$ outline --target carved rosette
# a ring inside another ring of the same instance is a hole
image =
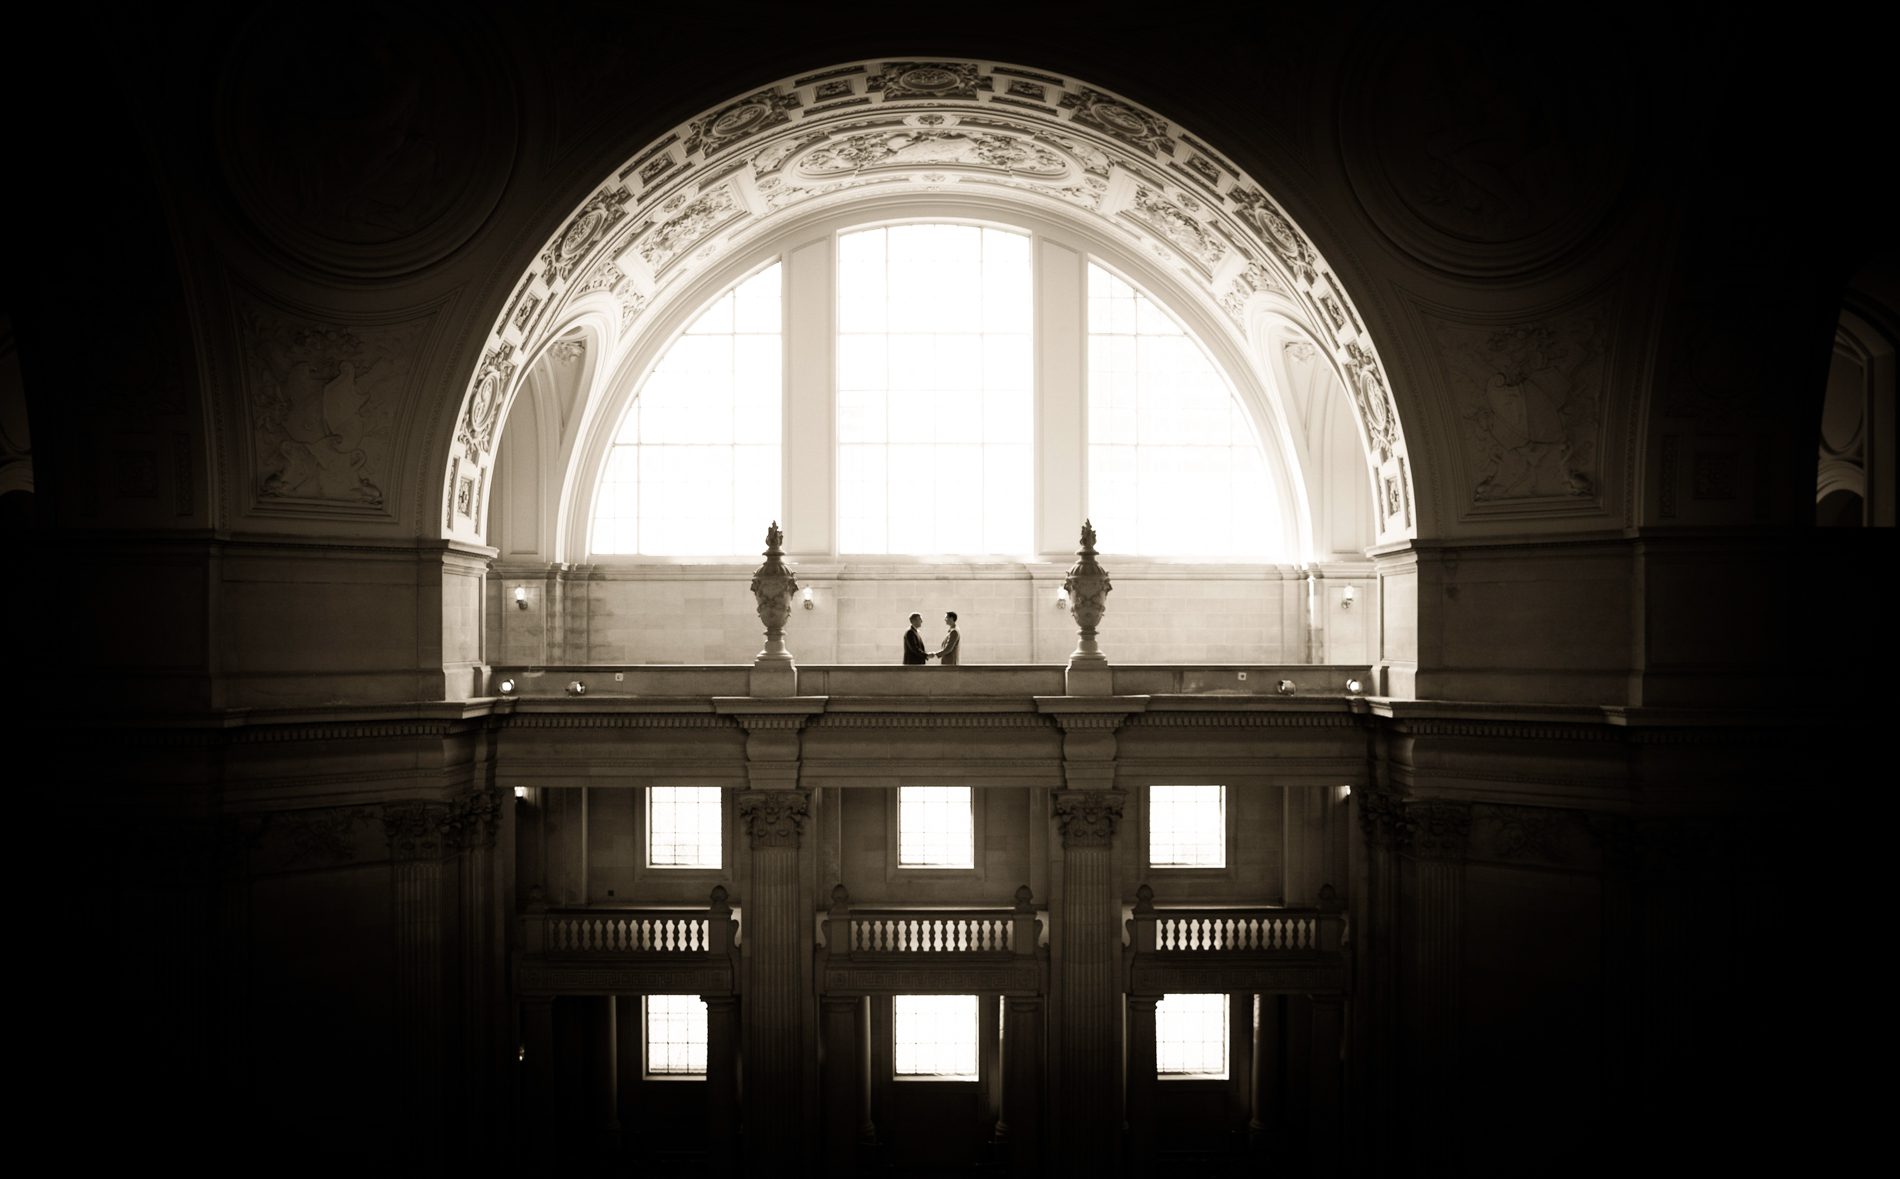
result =
[[[1070,602],[1070,612],[1080,631],[1078,647],[1071,657],[1071,663],[1080,658],[1090,661],[1104,661],[1097,640],[1097,628],[1105,612],[1105,600],[1112,587],[1109,577],[1096,560],[1096,534],[1090,521],[1085,520],[1081,532],[1078,559],[1067,572],[1063,585]]]
[[[798,588],[795,578],[783,562],[781,551],[783,534],[775,520],[769,527],[766,536],[765,562],[755,571],[750,587],[756,601],[758,614],[765,629],[765,647],[758,656],[759,660],[790,661],[791,657],[784,644],[784,628],[790,617],[792,599]]]
[[[799,846],[803,824],[809,816],[809,797],[800,790],[762,791],[742,793],[738,800],[738,812],[748,828],[753,848]]]
[[[1054,810],[1062,835],[1064,848],[1111,845],[1123,813],[1126,795],[1121,791],[1073,791],[1057,793],[1054,798]]]

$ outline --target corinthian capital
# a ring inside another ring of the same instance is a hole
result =
[[[809,795],[797,790],[749,791],[738,796],[738,810],[750,833],[753,847],[799,847],[803,824],[809,816]]]
[[[1126,794],[1117,790],[1059,792],[1054,799],[1055,814],[1062,832],[1064,847],[1107,846],[1111,844],[1123,813]]]

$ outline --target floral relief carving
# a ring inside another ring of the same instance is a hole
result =
[[[1451,380],[1465,426],[1466,451],[1476,475],[1471,497],[1478,503],[1551,497],[1589,497],[1596,492],[1595,463],[1604,346],[1600,321],[1590,316],[1575,316],[1562,320],[1516,324],[1489,330],[1439,322],[1433,331],[1452,367]]]
[[[516,368],[512,345],[504,343],[487,353],[477,374],[475,390],[461,421],[457,437],[470,464],[479,463],[482,454],[492,450],[495,429]]]
[[[1067,791],[1057,793],[1053,800],[1054,810],[1062,835],[1064,848],[1111,845],[1123,815],[1126,795],[1121,791]]]
[[[632,192],[621,186],[609,191],[596,194],[570,220],[553,245],[543,256],[543,262],[551,273],[563,279],[567,278],[626,215],[625,205],[631,200]]]
[[[1227,246],[1211,233],[1199,220],[1146,186],[1139,186],[1136,190],[1130,214],[1157,232],[1207,269],[1218,263],[1227,251]]]
[[[1087,87],[1079,86],[1063,96],[1060,106],[1071,112],[1076,123],[1110,135],[1150,157],[1175,154],[1176,147],[1165,120],[1151,113]]]
[[[917,97],[974,99],[979,91],[991,91],[992,83],[988,77],[982,76],[976,63],[895,62],[886,64],[881,72],[867,80],[867,92],[882,93],[886,100]]]
[[[789,111],[798,109],[800,104],[795,95],[779,93],[775,86],[734,102],[706,117],[690,124],[684,149],[689,155],[703,152],[708,158],[763,130],[789,122]]]
[[[1235,213],[1247,225],[1260,235],[1292,273],[1303,283],[1311,284],[1317,281],[1316,254],[1308,242],[1265,194],[1257,190],[1237,186],[1228,195],[1233,204]]]
[[[723,222],[743,212],[728,184],[682,206],[676,214],[644,238],[639,245],[640,254],[656,272],[683,252],[688,250]]]
[[[1395,407],[1392,403],[1375,359],[1369,350],[1355,342],[1347,345],[1346,383],[1371,447],[1382,463],[1389,461],[1399,446],[1398,427]],[[1387,515],[1397,514],[1394,507]]]
[[[821,180],[864,171],[921,166],[965,166],[1059,180],[1071,172],[1071,164],[1052,148],[1022,137],[991,131],[973,131],[961,128],[934,129],[900,128],[859,132],[819,146],[802,156],[792,168],[797,175]]]

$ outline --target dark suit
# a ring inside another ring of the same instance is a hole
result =
[[[905,631],[903,640],[904,648],[903,664],[908,665],[926,665],[928,653],[927,649],[917,629],[911,628]]]

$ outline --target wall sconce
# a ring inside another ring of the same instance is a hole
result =
[[[504,695],[512,694],[516,688],[516,682],[512,677],[502,679],[499,684],[499,690]]]
[[[576,680],[570,682],[566,687],[567,694],[571,696],[583,696],[586,691],[586,686],[582,681]]]
[[[809,610],[814,609],[815,605],[812,587],[808,586],[802,590],[802,600],[804,609]]]
[[[1355,588],[1351,585],[1347,585],[1343,588],[1342,595],[1341,608],[1347,610],[1351,609],[1356,599],[1356,593]]]
[[[514,787],[514,795],[517,800],[526,800],[527,796],[527,787],[518,785]]]
[[[1057,591],[1055,602],[1056,608],[1066,610],[1069,606],[1069,599],[1066,587],[1059,587]]]
[[[1359,695],[1363,690],[1363,684],[1358,678],[1349,678],[1345,685],[1347,693],[1353,695]]]
[[[513,599],[518,609],[526,610],[528,607],[526,586],[517,585],[513,591]]]
[[[1292,695],[1295,691],[1295,685],[1293,681],[1289,679],[1282,679],[1278,681],[1277,690],[1279,694],[1286,695]]]

